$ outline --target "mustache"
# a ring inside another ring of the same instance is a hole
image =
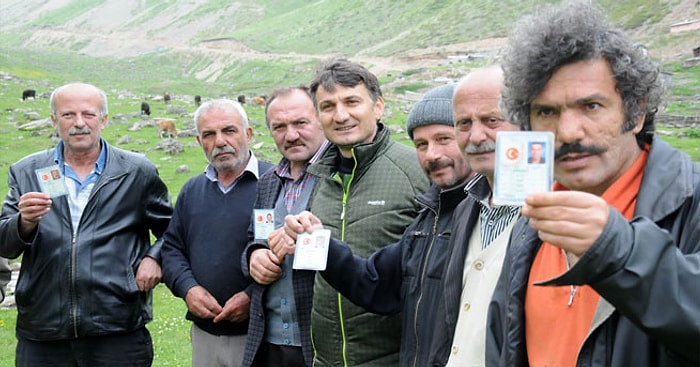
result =
[[[496,146],[495,142],[488,141],[480,144],[468,144],[465,148],[465,152],[469,154],[473,154],[490,152],[494,152],[496,148]]]
[[[79,128],[72,127],[68,130],[68,134],[69,136],[87,134],[91,134],[92,132],[92,130],[91,129],[87,127]]]
[[[212,158],[220,154],[228,153],[236,155],[236,149],[232,147],[227,145],[228,146],[220,147],[222,148],[217,147],[212,150],[211,154]]]
[[[285,149],[287,149],[299,146],[303,146],[305,145],[303,142],[299,141],[295,141],[293,142],[289,142],[285,144]]]
[[[436,160],[432,161],[428,161],[425,170],[428,173],[430,173],[446,167],[450,167],[454,165],[453,161],[449,160]]]
[[[574,143],[565,143],[555,150],[555,158],[556,160],[560,159],[568,154],[573,153],[586,153],[590,154],[595,155],[603,153],[608,150],[600,146],[592,145],[583,145],[578,142]]]

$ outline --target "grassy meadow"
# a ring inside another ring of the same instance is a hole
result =
[[[28,60],[20,50],[18,54],[0,53],[0,72],[8,73],[0,78],[0,193],[7,193],[7,172],[9,165],[32,152],[53,147],[56,141],[50,137],[52,129],[50,125],[33,129],[22,128],[28,123],[49,118],[48,95],[53,88],[67,81],[76,80],[90,81],[106,90],[109,100],[110,122],[103,134],[107,141],[122,148],[143,153],[156,164],[174,200],[186,180],[204,169],[207,161],[193,136],[185,136],[192,125],[191,116],[195,109],[192,95],[201,94],[205,100],[221,96],[235,97],[242,90],[268,92],[281,81],[285,84],[295,84],[310,78],[309,65],[299,66],[298,73],[289,81],[260,80],[255,76],[243,77],[238,81],[250,89],[239,89],[226,84],[208,84],[190,79],[176,80],[169,84],[163,82],[173,70],[166,69],[150,75],[146,70],[158,62],[145,60],[135,61],[127,68],[108,60],[101,61],[93,68],[87,59],[74,56],[52,57],[53,62],[43,68],[32,65],[34,58]],[[154,301],[155,320],[149,325],[155,344],[155,366],[190,366],[189,323],[184,320],[185,305],[182,300],[174,298],[165,286],[161,285],[155,290]],[[678,64],[671,64],[665,67],[673,73],[674,87],[671,91],[666,112],[681,115],[700,115],[700,66],[685,69]],[[410,104],[395,97],[406,91],[422,91],[431,85],[427,82],[409,85],[399,85],[386,89],[388,111],[385,122],[398,132],[392,135],[398,141],[410,145],[405,133],[397,128],[403,127]],[[261,159],[276,162],[280,157],[264,124],[263,107],[245,105],[254,131],[252,146],[255,153]],[[695,161],[700,161],[700,128],[667,127],[661,124],[657,129],[663,132],[662,138],[691,155]],[[16,310],[0,310],[0,366],[13,365],[15,342],[14,334]],[[160,139],[152,122],[157,118],[173,118],[182,134],[176,140],[182,144],[183,151],[173,155],[159,148]],[[38,95],[36,100],[21,101],[22,90],[27,88],[37,89]],[[140,102],[147,99],[151,107],[151,119],[140,117]],[[155,98],[168,89],[173,97],[172,103],[167,105]],[[381,75],[382,84],[393,85],[398,76]],[[290,72],[275,68],[274,78],[282,78]],[[442,72],[463,73],[458,70],[447,70],[455,66],[443,66]],[[189,171],[178,173],[178,167],[187,166]],[[466,68],[480,66],[476,63],[460,66]]]

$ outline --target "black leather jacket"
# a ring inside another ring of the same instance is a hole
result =
[[[18,309],[17,336],[33,340],[57,340],[130,331],[140,328],[152,319],[151,292],[139,292],[135,279],[135,271],[145,255],[160,261],[160,240],[150,247],[150,233],[160,238],[167,227],[173,210],[166,186],[161,180],[154,165],[144,156],[112,147],[103,142],[107,155],[105,167],[94,187],[80,220],[79,230],[73,231],[67,196],[55,197],[50,211],[41,219],[34,237],[29,243],[20,238],[18,202],[21,194],[41,190],[34,170],[54,164],[54,149],[32,154],[11,166],[9,172],[9,190],[0,215],[0,256],[14,258],[22,255],[22,264],[15,294]]]

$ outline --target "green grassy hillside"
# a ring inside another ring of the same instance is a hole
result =
[[[498,61],[504,40],[518,16],[553,1],[419,0],[396,1],[248,0],[231,1],[121,0],[76,0],[72,1],[2,0],[0,4],[0,195],[7,193],[7,172],[9,165],[31,152],[55,146],[50,126],[33,129],[22,128],[28,123],[49,119],[48,94],[56,87],[70,81],[86,81],[107,90],[111,122],[104,132],[104,137],[114,145],[142,153],[155,162],[174,199],[185,180],[202,171],[207,163],[194,137],[181,136],[182,152],[172,155],[159,148],[161,141],[152,125],[156,116],[174,119],[180,131],[190,128],[194,94],[206,99],[270,93],[275,86],[308,83],[317,61],[331,55],[344,55],[367,66],[379,76],[387,102],[385,121],[394,130],[393,139],[410,144],[401,128],[412,105],[424,90],[463,75],[473,68]],[[670,34],[668,26],[681,20],[700,18],[700,7],[695,0],[648,0],[622,1],[602,0],[603,7],[659,60],[672,83],[664,114],[700,115],[700,66],[686,67],[682,65],[699,38],[698,31],[682,34]],[[154,297],[155,320],[150,326],[156,350],[155,366],[188,366],[190,358],[189,323],[184,320],[185,307],[181,301],[172,297],[164,286],[159,286]],[[254,131],[253,150],[258,157],[275,163],[280,158],[264,125],[263,108],[246,105]],[[667,127],[659,120],[662,137],[700,162],[700,128]],[[14,331],[16,310],[0,310],[0,366],[14,365]],[[39,96],[35,101],[21,102],[22,89],[37,89]],[[139,117],[140,102],[149,101],[153,119]],[[158,99],[167,90],[174,98],[169,107]],[[474,55],[472,61],[450,61],[447,56]],[[189,171],[178,173],[180,167],[189,166]]]

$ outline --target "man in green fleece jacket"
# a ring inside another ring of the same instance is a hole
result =
[[[326,137],[333,145],[321,160],[309,167],[309,172],[319,178],[309,209],[320,218],[333,237],[348,243],[356,255],[367,257],[378,248],[376,244],[387,244],[397,242],[420,208],[414,197],[427,189],[429,184],[412,148],[393,141],[387,128],[380,122],[384,109],[384,101],[376,76],[360,65],[344,59],[330,59],[321,64],[310,86],[315,105]],[[315,366],[398,366],[401,328],[401,316],[383,316],[372,314],[353,304],[334,289],[318,274],[315,281],[311,325],[312,340],[315,350]]]

